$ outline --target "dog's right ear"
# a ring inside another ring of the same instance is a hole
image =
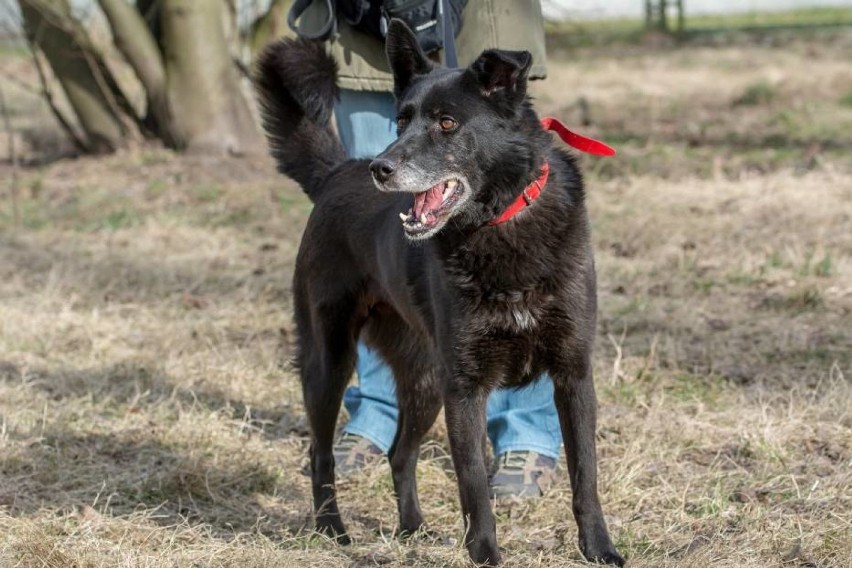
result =
[[[471,65],[470,69],[480,84],[484,95],[490,96],[498,92],[505,93],[513,102],[520,102],[526,94],[528,76],[532,63],[532,55],[526,51],[513,51],[493,49],[485,50]]]
[[[392,19],[389,26],[386,41],[386,52],[388,60],[394,79],[394,93],[397,98],[406,90],[416,76],[426,74],[434,68],[433,64],[426,56],[420,47],[416,37],[407,25],[401,19]]]

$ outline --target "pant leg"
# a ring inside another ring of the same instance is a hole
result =
[[[559,458],[562,439],[558,416],[553,400],[554,387],[550,375],[544,374],[531,384],[521,389],[500,389],[493,392],[489,398],[486,409],[487,423],[487,430],[495,455],[499,455],[508,451],[534,451],[553,458]]]
[[[367,347],[360,341],[357,348],[358,353],[356,369],[359,379],[359,387],[351,386],[345,391],[343,403],[351,418],[342,431],[365,437],[387,454],[393,442],[396,432],[399,413],[397,405],[394,379],[391,371],[377,353]]]
[[[349,158],[370,158],[379,154],[396,139],[396,127],[395,122],[396,110],[394,96],[388,92],[359,91],[341,89],[339,102],[335,108],[335,116],[339,135]]]

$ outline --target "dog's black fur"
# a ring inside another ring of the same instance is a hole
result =
[[[610,540],[596,490],[595,401],[591,364],[596,314],[595,273],[581,176],[572,157],[551,146],[550,135],[543,131],[525,93],[530,53],[487,50],[466,70],[439,69],[425,57],[405,24],[392,22],[386,46],[394,76],[401,126],[398,140],[373,161],[347,160],[329,122],[336,96],[335,65],[320,45],[300,40],[284,40],[267,49],[259,63],[258,86],[266,130],[280,170],[298,181],[316,205],[304,233],[294,275],[295,318],[298,334],[298,362],[312,438],[310,457],[317,529],[348,543],[336,501],[332,444],[342,394],[352,374],[358,337],[379,351],[396,377],[400,416],[397,434],[389,455],[403,533],[416,531],[424,523],[417,497],[415,471],[421,439],[433,423],[443,402],[467,531],[466,544],[474,561],[493,565],[500,562],[488,490],[484,448],[486,398],[494,388],[524,386],[546,370],[552,375],[566,450],[581,551],[589,559],[620,565],[624,564]],[[504,225],[488,226],[538,175],[545,160],[551,165],[550,178],[539,199]],[[449,180],[459,180],[440,209],[430,209],[424,223],[406,215],[415,195],[434,186],[446,192]]]

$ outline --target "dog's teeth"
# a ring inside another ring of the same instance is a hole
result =
[[[427,216],[425,213],[421,213],[420,220],[421,224],[427,224]]]
[[[399,214],[400,219],[404,222],[406,222],[409,218],[408,214],[401,212]]]
[[[456,180],[450,180],[446,182],[446,187],[449,189],[454,189],[458,183],[458,181]]]

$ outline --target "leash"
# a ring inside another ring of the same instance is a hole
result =
[[[441,22],[444,47],[444,65],[449,68],[454,68],[458,67],[458,60],[455,43],[454,32],[450,15],[449,0],[439,0],[439,15]]]
[[[586,153],[602,156],[611,156],[616,154],[615,149],[598,140],[575,133],[569,129],[558,119],[550,117],[541,118],[541,127],[548,131],[553,131],[566,143],[570,146]],[[488,223],[489,226],[495,226],[507,222],[522,210],[529,206],[539,197],[547,182],[550,171],[549,163],[545,162],[542,166],[540,176],[533,182],[524,188],[522,192],[502,214]]]

